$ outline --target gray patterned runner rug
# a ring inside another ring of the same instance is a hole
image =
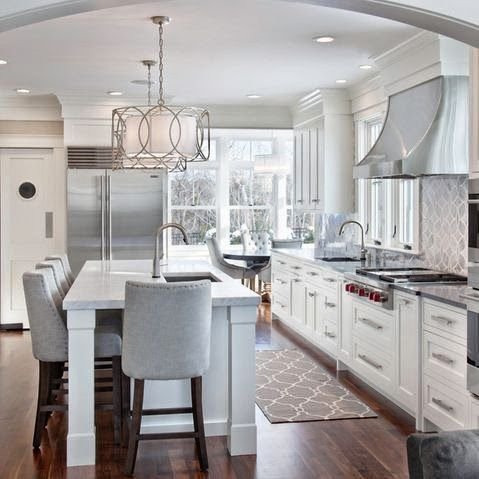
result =
[[[360,418],[373,418],[377,416],[373,411],[343,386],[332,376],[317,363],[307,357],[301,351],[285,349],[280,351],[264,350],[256,352],[256,403],[271,423],[297,422]]]

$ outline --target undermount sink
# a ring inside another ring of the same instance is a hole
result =
[[[320,257],[319,259],[323,261],[330,262],[357,262],[361,261],[357,258],[345,257]]]
[[[199,274],[179,275],[170,274],[172,275],[166,274],[164,276],[166,282],[185,282],[190,281],[209,280],[212,282],[221,282],[221,280],[211,274],[203,274]]]

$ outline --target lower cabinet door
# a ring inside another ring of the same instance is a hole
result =
[[[332,356],[336,359],[338,352],[338,335],[337,326],[336,322],[332,322],[327,320],[322,323],[321,330],[320,343],[321,347],[325,350]]]
[[[291,278],[291,316],[293,321],[299,326],[306,326],[306,313],[305,309],[306,303],[306,284],[302,279],[298,277]]]

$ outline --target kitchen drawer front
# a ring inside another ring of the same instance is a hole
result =
[[[423,374],[423,407],[424,417],[443,430],[452,430],[465,428],[468,414],[468,409],[469,399],[466,391],[457,390],[450,387],[426,374]]]
[[[449,383],[453,383],[462,388],[466,389],[466,378],[467,358],[466,347],[424,330],[423,337],[423,364],[424,372],[430,376]]]
[[[322,270],[319,268],[313,266],[307,265],[306,264],[302,273],[307,280],[316,284],[317,285],[322,286]]]
[[[331,292],[323,290],[323,294],[321,296],[323,302],[322,305],[322,315],[325,320],[333,323],[338,324],[339,315],[340,311],[338,297],[337,292]]]
[[[436,302],[424,301],[423,306],[423,319],[424,329],[444,336],[444,335],[448,336],[464,345],[466,344],[466,339],[467,319],[465,311],[457,310]]]
[[[289,262],[288,260],[273,254],[272,261],[272,269],[285,270],[288,268],[288,264]]]
[[[289,318],[290,314],[289,302],[288,298],[278,294],[273,294],[271,301],[271,309],[273,313],[282,318]]]
[[[386,353],[367,341],[362,340],[361,338],[353,337],[352,360],[352,368],[375,385],[387,392],[392,391],[394,380],[394,363],[392,355]]]
[[[281,270],[273,270],[272,274],[271,283],[272,291],[273,295],[278,294],[284,296],[289,297],[290,293],[290,283],[291,277]]]
[[[322,326],[322,329],[320,341],[320,345],[328,352],[335,357],[337,356],[338,342],[338,337],[337,324],[329,321],[325,321]]]
[[[332,291],[337,292],[340,285],[341,278],[337,276],[337,274],[331,271],[326,270],[322,270],[321,277],[321,284],[324,288],[328,288]]]
[[[388,314],[353,302],[353,335],[359,336],[374,343],[374,344],[388,352],[393,350],[394,346],[394,320],[392,314]]]

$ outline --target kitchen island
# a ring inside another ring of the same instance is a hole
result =
[[[197,280],[207,278],[212,281],[212,326],[210,367],[203,380],[203,398],[206,435],[228,435],[228,449],[231,455],[256,454],[255,395],[255,328],[257,309],[260,299],[258,295],[204,261],[170,260],[168,265],[163,267],[162,271],[167,281]],[[64,300],[64,308],[67,312],[67,319],[69,343],[69,402],[67,452],[67,466],[90,465],[95,463],[96,454],[94,400],[94,333],[97,310],[124,309],[125,281],[159,281],[151,278],[152,261],[148,260],[87,261]],[[187,406],[190,400],[188,382],[182,381],[146,382],[144,408],[178,407]],[[148,432],[184,431],[192,429],[192,421],[188,414],[175,416],[144,417],[141,430]]]

